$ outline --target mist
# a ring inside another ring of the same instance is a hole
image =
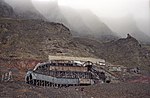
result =
[[[29,10],[35,11],[34,9],[44,16],[44,17],[50,21],[55,22],[60,22],[66,25],[73,31],[79,33],[89,33],[93,32],[97,34],[106,32],[109,34],[115,33],[117,35],[123,37],[125,37],[127,33],[135,33],[133,34],[134,36],[136,32],[150,36],[150,0],[5,0],[8,4],[12,6],[14,9],[22,11],[31,11]],[[130,21],[129,22],[129,25],[133,28],[129,28],[129,31],[127,26],[128,24],[124,20]],[[125,30],[121,29],[125,26],[127,30]],[[101,30],[103,26],[104,30]],[[109,28],[106,27],[108,26]],[[139,30],[134,30],[137,29]]]
[[[149,0],[60,0],[60,5],[65,5],[80,9],[89,9],[94,12],[94,13],[100,17],[105,18],[118,18],[123,17],[123,18],[129,15],[132,15],[136,22],[138,27],[143,31],[149,35],[150,31],[150,5]]]

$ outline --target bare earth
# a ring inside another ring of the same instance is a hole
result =
[[[0,98],[150,98],[150,85],[148,84],[144,84],[140,83],[136,84],[128,83],[110,84],[101,84],[83,87],[70,87],[64,88],[66,87],[61,88],[45,87],[37,87],[30,85],[26,84],[23,82],[19,82],[13,81],[15,82],[6,82],[0,83]]]

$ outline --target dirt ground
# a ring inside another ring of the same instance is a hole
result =
[[[149,84],[137,83],[128,83],[110,84],[100,84],[88,86],[66,87],[68,88],[62,87],[62,88],[44,87],[38,87],[26,84],[25,82],[13,81],[11,82],[1,82],[0,85],[0,98],[150,98],[150,86]]]

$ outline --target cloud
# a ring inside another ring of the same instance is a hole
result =
[[[68,6],[77,9],[88,9],[92,11],[94,13],[101,18],[118,18],[125,17],[129,15],[132,15],[135,20],[135,21],[137,25],[141,30],[149,35],[150,35],[150,0],[4,0],[7,1],[11,6],[16,7],[19,9],[23,9],[30,10],[33,8],[30,5],[32,2],[36,9],[39,10],[38,8],[40,8],[40,9],[39,13],[42,9],[45,10],[51,7],[50,3],[46,3],[48,2],[57,1],[60,6]],[[44,5],[41,3],[45,3]],[[44,6],[45,5],[47,6]]]

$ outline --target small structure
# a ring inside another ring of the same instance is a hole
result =
[[[129,67],[128,72],[133,73],[140,74],[141,72],[139,67],[134,67],[136,68],[130,68]]]
[[[127,68],[123,66],[119,65],[110,65],[112,66],[108,66],[108,70],[111,72],[126,72],[127,70]]]

